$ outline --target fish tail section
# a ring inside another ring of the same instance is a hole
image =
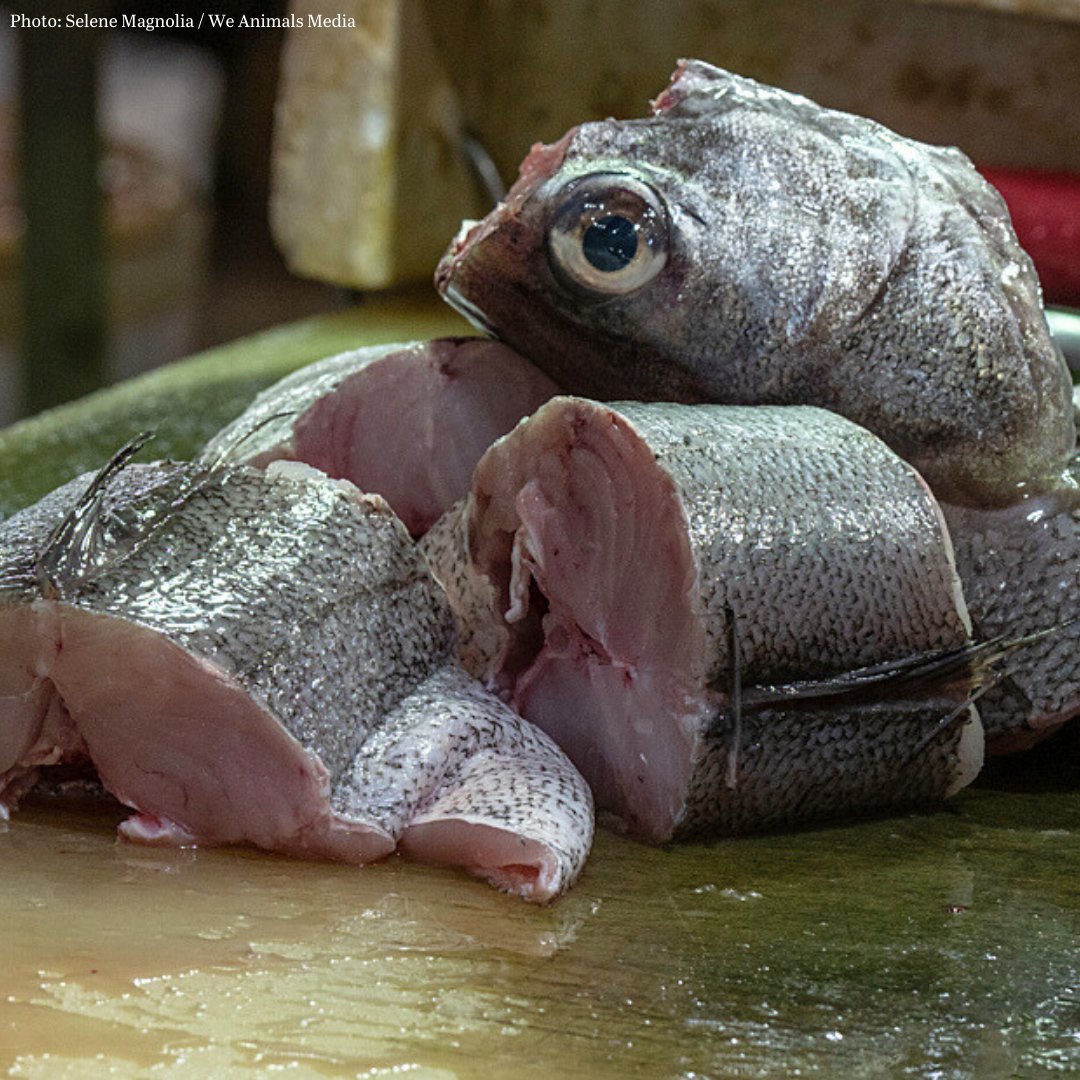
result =
[[[569,888],[582,869],[591,844],[594,824],[591,794],[583,778],[554,743],[454,665],[446,665],[424,680],[387,715],[385,723],[366,740],[346,781],[331,794],[334,807],[343,816],[379,822],[397,841],[404,854],[428,863],[456,865],[532,902],[547,902]]]

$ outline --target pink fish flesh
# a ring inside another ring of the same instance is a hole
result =
[[[77,479],[0,526],[0,805],[6,813],[49,768],[86,760],[114,796],[136,812],[119,827],[125,839],[146,843],[250,844],[288,854],[366,863],[399,849],[425,861],[454,863],[530,900],[547,901],[570,885],[581,869],[591,840],[592,812],[589,790],[557,746],[464,674],[454,658],[453,622],[446,601],[404,529],[382,499],[294,464],[273,465],[267,470],[160,464],[128,467],[110,479]]]
[[[608,406],[559,396],[494,445],[480,460],[468,500],[425,538],[424,545],[466,628],[470,666],[561,745],[592,786],[599,807],[615,814],[633,834],[655,843],[702,832],[734,832],[791,825],[813,819],[933,803],[970,782],[982,763],[982,729],[974,706],[970,670],[941,674],[936,660],[968,649],[970,628],[942,515],[923,480],[873,435],[834,414],[811,408],[750,408],[627,403]]]
[[[480,339],[449,339],[375,346],[333,356],[294,372],[261,394],[248,410],[211,440],[202,456],[209,461],[223,457],[262,466],[280,458],[305,462],[336,478],[350,479],[361,490],[383,495],[414,536],[420,535],[453,503],[466,493],[475,463],[490,444],[559,391],[552,381],[505,345]]]

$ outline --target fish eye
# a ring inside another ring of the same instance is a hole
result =
[[[557,277],[584,290],[606,296],[626,294],[644,286],[662,270],[667,260],[668,240],[668,220],[662,199],[650,186],[626,175],[598,173],[571,180],[555,200],[555,208],[547,233],[549,260]]]

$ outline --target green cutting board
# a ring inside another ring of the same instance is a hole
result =
[[[1051,1078],[1080,1073],[1080,790],[1073,762],[1046,751],[989,777],[941,811],[790,834],[650,850],[601,829],[590,863],[574,891],[548,909],[530,907],[460,874],[391,860],[366,868],[297,862],[243,850],[143,850],[114,840],[117,809],[38,803],[18,812],[0,838],[0,1070],[17,1077],[566,1077]],[[452,314],[425,301],[391,300],[248,339],[0,432],[0,514],[8,513],[72,474],[96,466],[138,429],[156,428],[156,455],[187,455],[266,383],[300,363],[356,345],[462,331]]]

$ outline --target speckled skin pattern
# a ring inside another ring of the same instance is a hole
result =
[[[1006,676],[979,700],[990,753],[1002,753],[1025,748],[1054,731],[1080,709],[1080,523],[1080,498],[1075,491],[1064,490],[993,511],[942,505],[953,537],[959,569],[976,636],[981,640],[1001,635],[1016,638],[1057,626],[1061,629],[1016,652],[1005,664]]]
[[[764,683],[816,677],[917,653],[960,646],[969,639],[966,612],[943,523],[931,495],[916,473],[868,431],[817,408],[688,407],[675,404],[620,402],[610,407],[647,443],[657,463],[674,481],[688,524],[711,666],[705,675],[710,681],[727,677],[725,606],[735,610],[745,667],[744,680]]]
[[[581,868],[591,839],[591,800],[583,782],[554,744],[465,677],[457,666],[452,615],[424,560],[384,501],[298,465],[272,466],[266,473],[249,467],[129,466],[112,481],[103,502],[101,543],[56,574],[57,608],[104,615],[166,638],[205,665],[207,679],[226,679],[255,701],[325,768],[328,801],[334,813],[399,837],[413,815],[452,801],[456,812],[513,832],[519,822],[528,838],[553,852],[546,888],[530,898],[548,899],[569,885]],[[84,476],[0,526],[0,604],[41,604],[32,566],[47,536],[87,486]],[[466,760],[487,753],[515,762],[522,778],[501,804],[484,774],[469,775]]]
[[[446,593],[455,617],[457,628],[459,656],[466,670],[473,675],[486,681],[494,675],[497,656],[506,645],[507,635],[503,624],[489,617],[496,601],[495,591],[488,577],[478,572],[467,552],[467,537],[462,518],[467,502],[463,500],[449,509],[421,539],[419,545],[432,572]]]
[[[969,627],[949,542],[935,502],[919,476],[873,435],[836,415],[814,408],[744,408],[628,403],[608,407],[574,398],[555,398],[488,451],[457,529],[457,561],[473,565],[454,567],[449,539],[439,546],[443,577],[460,578],[465,595],[476,595],[471,579],[477,572],[506,583],[509,542],[487,543],[515,526],[509,515],[530,481],[559,485],[559,461],[597,460],[596,446],[604,440],[642,440],[672,497],[669,507],[645,499],[646,485],[613,487],[611,497],[623,515],[608,531],[622,536],[659,529],[686,540],[696,576],[691,598],[674,590],[664,606],[690,605],[701,655],[679,656],[684,701],[704,702],[663,720],[674,729],[696,715],[690,776],[679,813],[659,839],[709,832],[728,833],[796,824],[811,819],[933,802],[970,781],[981,763],[981,727],[974,708],[965,708],[965,687],[938,688],[839,708],[774,708],[744,715],[735,762],[726,610],[735,612],[744,687],[817,679],[873,664],[967,644]],[[589,582],[614,555],[602,552],[564,592],[596,595]],[[527,536],[522,547],[539,584],[555,570]],[[458,614],[465,619],[500,620],[498,605],[476,602]],[[641,582],[660,578],[657,566],[626,566],[621,570]],[[619,610],[589,616],[589,626],[614,626]],[[669,644],[656,640],[634,663],[647,664],[644,656]],[[613,648],[607,638],[591,650],[600,655]],[[572,514],[571,501],[545,513]],[[961,722],[938,726],[955,710]],[[654,772],[643,783],[669,782]],[[665,541],[663,551],[677,551],[680,544]],[[494,683],[508,673],[488,670]],[[601,714],[581,723],[610,722]],[[497,583],[487,596],[506,595]]]
[[[549,849],[553,892],[561,891],[575,879],[587,856],[593,829],[592,799],[586,783],[549,738],[537,728],[524,721],[455,665],[443,665],[389,711],[376,731],[369,736],[348,777],[347,784],[334,791],[334,807],[349,816],[379,821],[396,837],[417,824],[449,819],[501,827],[521,840],[539,842]]]
[[[503,205],[456,240],[436,272],[437,285],[452,305],[538,364],[568,392],[604,400],[618,399],[813,404],[839,412],[873,431],[921,471],[939,495],[970,506],[1011,500],[1018,485],[1052,485],[1076,443],[1070,378],[1045,322],[1034,267],[1016,242],[1003,202],[959,151],[913,142],[865,119],[821,108],[805,99],[691,60],[680,67],[648,119],[584,123],[552,147],[534,150]],[[621,173],[652,186],[664,203],[669,229],[667,264],[655,279],[627,295],[601,296],[566,287],[551,267],[545,237],[567,182],[592,173]]]
[[[716,408],[620,403],[613,407],[644,439],[674,481],[688,521],[713,684],[730,685],[724,606],[733,608],[744,662],[743,684],[767,684],[826,675],[922,652],[961,646],[968,640],[967,615],[947,537],[933,499],[916,474],[867,431],[818,409]],[[943,695],[934,700],[894,701],[843,711],[770,709],[743,719],[735,790],[725,784],[734,723],[725,711],[699,742],[680,836],[703,832],[742,832],[882,807],[927,804],[941,798],[956,782],[961,731],[957,726],[915,751],[940,720],[958,706],[957,698]]]
[[[61,583],[61,599],[73,607],[125,619],[168,637],[187,651],[205,658],[265,705],[303,745],[318,755],[334,778],[350,766],[361,743],[385,710],[453,652],[452,621],[436,587],[384,503],[361,499],[342,485],[267,477],[249,469],[228,470],[194,490],[177,513],[161,513],[178,495],[191,470],[172,469],[166,484],[138,494],[130,490],[147,474],[145,468],[128,468],[110,491],[112,498],[142,523],[156,518],[152,529],[114,561],[106,556],[90,576]],[[3,529],[27,533],[23,518],[40,512],[32,509],[14,517]],[[151,479],[165,470],[149,465]]]

